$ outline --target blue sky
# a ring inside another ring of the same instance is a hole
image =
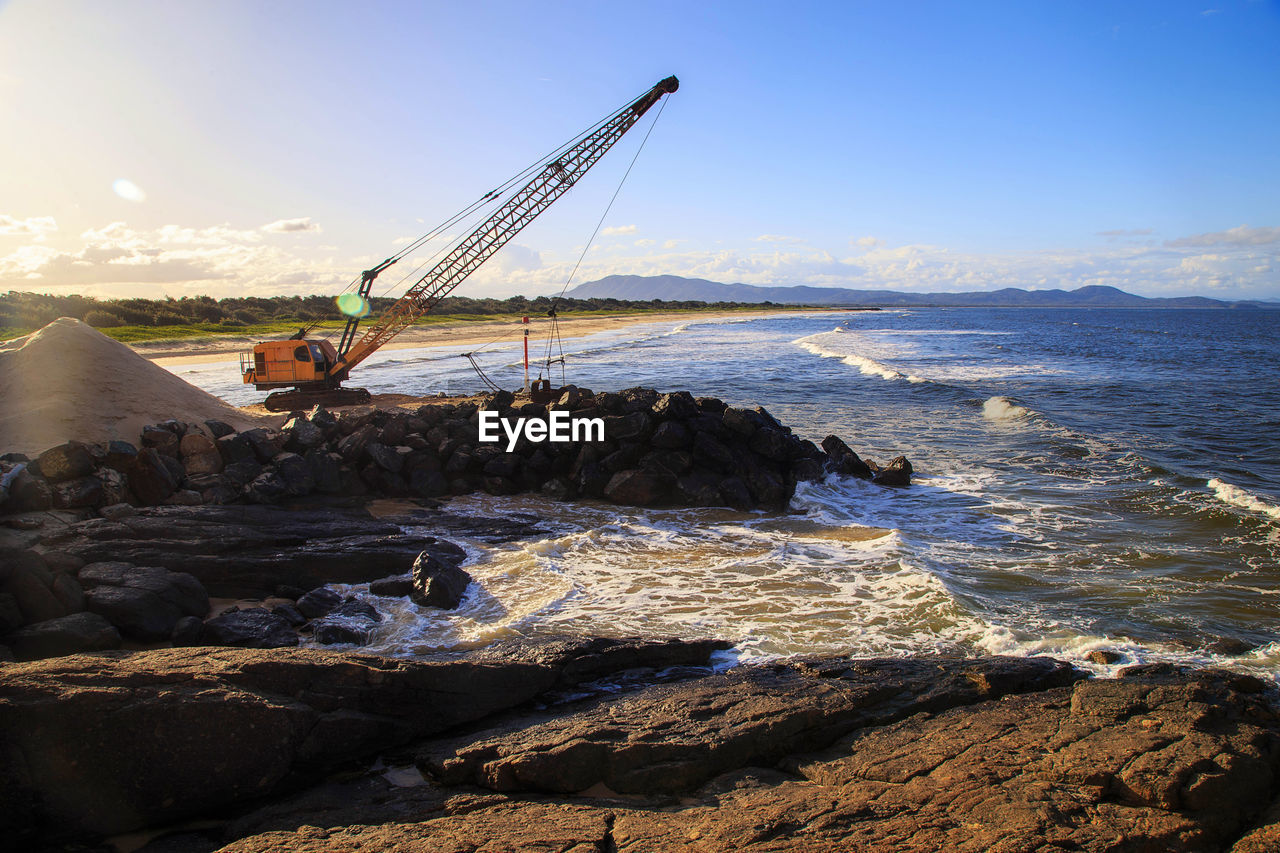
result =
[[[336,293],[355,275],[670,73],[682,79],[574,281],[616,273],[688,275],[722,281],[932,290],[1111,285],[1142,294],[1280,298],[1280,3],[1273,1],[1100,3],[295,3],[11,0],[0,11],[0,288],[113,295]],[[463,286],[468,295],[559,292],[636,150],[647,123],[629,134],[586,179]]]

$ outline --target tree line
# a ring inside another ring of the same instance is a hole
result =
[[[331,296],[228,297],[220,299],[204,296],[157,299],[134,298],[101,300],[79,295],[60,296],[14,291],[0,296],[0,327],[11,329],[38,329],[62,316],[74,317],[96,327],[214,325],[231,330],[256,324],[286,322],[308,323],[344,319]],[[726,309],[747,307],[753,303],[711,303],[689,300],[674,301],[652,300],[643,301],[594,298],[587,299],[515,296],[505,299],[450,296],[444,299],[431,313],[453,315],[519,315],[544,316],[554,307],[558,313],[581,311],[621,311],[719,308]],[[396,301],[390,298],[371,298],[371,316],[377,317]]]

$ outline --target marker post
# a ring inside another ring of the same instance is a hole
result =
[[[528,345],[529,339],[529,317],[525,316],[521,319],[524,326],[524,389],[525,393],[529,393],[530,389],[529,378],[529,349]]]

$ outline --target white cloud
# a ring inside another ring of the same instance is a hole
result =
[[[332,259],[322,261],[306,260],[275,247],[263,245],[261,232],[222,225],[200,228],[169,225],[150,230],[138,230],[121,221],[81,232],[79,246],[61,249],[44,246],[28,246],[0,258],[0,288],[83,293],[93,295],[157,295],[158,288],[163,293],[227,295],[236,294],[315,293],[346,279],[346,265],[338,272]]]
[[[313,232],[317,233],[323,231],[319,224],[312,222],[311,216],[299,218],[278,220],[262,226],[260,230],[271,233]]]
[[[1225,231],[1208,233],[1180,238],[1165,242],[1166,247],[1204,247],[1224,245],[1241,246],[1256,246],[1280,243],[1280,227],[1251,227],[1245,224]]]
[[[1005,287],[1073,289],[1085,285],[1107,285],[1148,296],[1204,293],[1222,298],[1280,298],[1275,271],[1280,268],[1280,229],[1243,227],[1186,237],[1163,244],[1116,241],[1099,248],[997,253],[965,253],[923,243],[891,246],[876,238],[853,238],[841,255],[802,244],[775,242],[732,249],[680,240],[605,243],[605,250],[588,255],[573,281],[582,282],[612,274],[673,275],[761,285],[805,285],[912,291],[992,290]],[[345,285],[357,272],[382,259],[381,255],[362,259],[343,255],[333,246],[299,249],[273,245],[260,229],[241,229],[225,224],[203,227],[174,225],[138,230],[121,221],[46,242],[29,241],[9,254],[0,254],[0,288],[110,296],[171,294],[258,295],[324,293]],[[462,287],[461,295],[531,295],[559,292],[578,257],[578,249],[560,256],[511,243]]]
[[[636,225],[632,224],[623,226],[611,226],[603,228],[600,232],[602,236],[611,236],[636,233],[637,229]]]
[[[49,234],[59,230],[54,217],[30,217],[26,219],[20,220],[8,215],[0,214],[0,236],[20,236],[38,239],[43,239]]]

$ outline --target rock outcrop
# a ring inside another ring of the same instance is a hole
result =
[[[921,851],[1118,850],[1271,851],[1280,833],[1280,719],[1273,687],[1234,672],[1131,667],[1119,679],[1095,680],[1047,658],[803,660],[710,673],[704,665],[715,644],[553,640],[505,644],[431,663],[293,650],[162,651],[75,657],[0,668],[0,787],[5,837],[20,846],[97,842],[103,834],[189,818],[205,819],[156,842],[155,850],[346,851],[355,849],[655,851]],[[639,668],[645,673],[620,695],[620,677]]]
[[[0,667],[0,801],[5,803],[0,830],[20,847],[60,837],[95,837],[211,812],[297,784],[300,774],[311,776],[418,738],[437,734],[530,700],[573,679],[572,662],[579,656],[598,657],[603,645],[618,650],[613,659],[628,668],[665,663],[675,655],[685,664],[704,664],[715,643],[594,641],[575,644],[535,662],[499,658],[429,662],[291,649],[167,649],[135,653],[109,652]]]

